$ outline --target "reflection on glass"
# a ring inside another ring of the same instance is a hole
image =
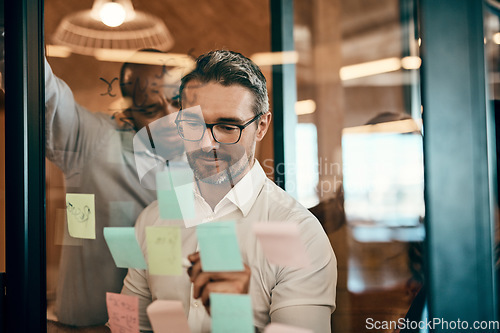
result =
[[[357,134],[344,134],[342,140],[344,172],[345,209],[348,222],[353,229],[353,236],[360,241],[389,241],[393,240],[408,241],[423,241],[423,227],[421,223],[424,213],[423,188],[424,187],[422,137],[418,134],[380,133]]]

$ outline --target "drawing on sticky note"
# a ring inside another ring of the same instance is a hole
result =
[[[70,202],[68,202],[66,208],[67,206],[67,212],[72,215],[74,219],[78,222],[83,222],[81,223],[88,221],[89,217],[91,213],[90,207],[86,205],[81,208],[78,207]]]
[[[66,211],[68,226],[68,231],[71,237],[78,238],[95,239],[95,199],[94,194],[84,194],[76,193],[74,194],[66,193]]]
[[[181,239],[181,232],[179,226],[153,226],[151,227],[146,227],[146,237],[148,260],[148,266],[150,274],[155,275],[182,275],[182,262]]]
[[[106,295],[106,300],[110,326],[112,332],[129,333],[137,333],[139,330],[139,302],[138,297],[107,292]]]

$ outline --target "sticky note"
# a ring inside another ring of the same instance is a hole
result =
[[[136,203],[129,201],[110,201],[109,204],[109,214],[110,222],[109,226],[116,227],[127,227],[131,226],[135,223],[136,217],[135,213]]]
[[[181,301],[169,300],[156,300],[147,307],[147,313],[153,329],[154,333],[168,333],[172,332],[181,333],[189,333],[190,331],[185,313],[184,312],[183,306]]]
[[[83,246],[83,240],[79,238],[74,238],[70,236],[68,230],[68,226],[66,216],[66,209],[56,209],[55,223],[54,234],[54,241],[55,245],[72,246]]]
[[[223,222],[211,222],[196,226],[201,259],[202,269],[208,272],[237,271],[243,271],[244,268],[236,234],[236,226],[234,221],[227,221]]]
[[[254,333],[255,331],[253,324],[253,313],[251,303],[251,299],[249,295],[214,293],[210,293],[210,302],[212,322],[212,333],[232,333],[236,332],[241,333]]]
[[[138,297],[107,292],[106,295],[106,300],[110,326],[112,332],[129,333],[137,333],[139,330],[139,323],[138,314],[139,302]]]
[[[181,232],[179,226],[151,226],[146,228],[146,236],[148,259],[148,263],[149,273],[153,275],[182,275]]]
[[[176,220],[181,219],[187,219],[194,218],[195,214],[194,205],[193,180],[192,172],[190,168],[177,169],[167,168],[167,170],[157,173],[157,195],[160,214],[160,218],[165,219],[172,219]]]
[[[313,333],[313,331],[308,329],[291,326],[279,323],[272,323],[265,327],[264,333]]]
[[[262,247],[264,253],[268,261],[273,264],[298,268],[308,267],[309,263],[305,246],[300,236],[300,230],[296,224],[286,223],[275,223],[256,223],[253,227],[254,232]]]
[[[71,237],[89,239],[96,239],[95,226],[95,201],[94,194],[74,194],[66,193],[66,211],[68,226],[68,230]]]
[[[112,255],[115,263],[117,267],[128,268],[147,269],[147,266],[136,238],[134,227],[105,227],[103,231],[105,239]]]

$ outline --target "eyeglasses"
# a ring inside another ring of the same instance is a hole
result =
[[[179,119],[175,120],[178,132],[183,140],[195,142],[200,141],[204,136],[206,128],[210,129],[213,137],[216,142],[223,144],[234,144],[238,143],[241,137],[242,131],[244,129],[261,117],[261,113],[244,124],[241,125],[225,123],[218,123],[210,124],[195,120],[185,119],[186,120]],[[177,119],[181,115],[182,111],[179,113]]]

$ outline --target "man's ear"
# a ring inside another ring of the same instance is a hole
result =
[[[264,137],[268,130],[271,122],[272,116],[272,115],[270,111],[268,111],[268,112],[262,115],[259,119],[258,123],[258,127],[256,135],[256,141],[261,141]]]

